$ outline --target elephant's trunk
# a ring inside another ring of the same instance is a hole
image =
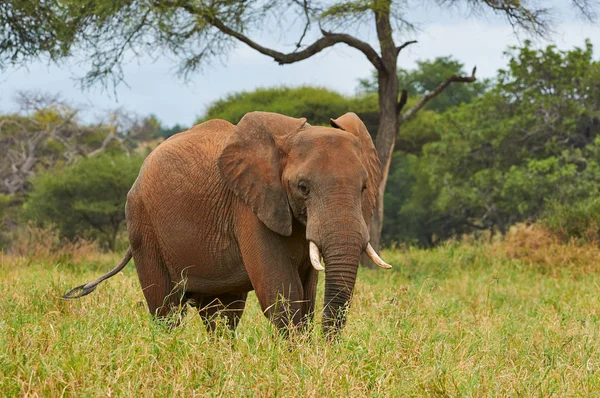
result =
[[[367,245],[369,237],[367,228],[358,204],[351,203],[347,206],[339,207],[339,202],[336,216],[323,219],[319,224],[316,244],[322,251],[325,269],[325,289],[323,323],[323,330],[328,336],[333,337],[344,326],[354,287],[360,256]]]
[[[339,251],[331,253],[331,251],[326,252],[324,259],[325,265],[325,291],[323,321],[323,330],[328,337],[333,337],[345,325],[347,312],[350,306],[350,302],[352,297],[357,272],[359,259],[361,250],[358,246],[350,250],[346,247]],[[350,251],[353,253],[340,253],[340,251]]]

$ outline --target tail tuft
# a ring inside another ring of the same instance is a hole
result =
[[[88,284],[84,284],[76,287],[70,290],[62,296],[62,299],[77,299],[87,295],[93,292],[97,286],[98,285],[93,285],[88,287]]]

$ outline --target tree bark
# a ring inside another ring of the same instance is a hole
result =
[[[378,252],[381,247],[381,234],[383,223],[383,207],[384,193],[391,162],[392,154],[399,128],[398,109],[398,80],[396,71],[398,51],[392,37],[392,28],[390,22],[390,3],[388,1],[375,15],[377,31],[380,44],[383,68],[378,71],[378,91],[379,113],[380,119],[375,144],[382,170],[382,178],[380,183],[376,208],[369,229],[371,246]],[[371,268],[376,266],[363,254],[361,261],[364,266]]]

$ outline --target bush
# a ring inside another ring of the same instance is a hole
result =
[[[589,197],[589,198],[570,204],[564,204],[556,201],[552,201],[548,203],[542,217],[542,222],[544,226],[548,228],[562,240],[567,241],[572,238],[579,239],[586,242],[595,243],[600,243],[600,197]]]
[[[306,117],[309,123],[316,125],[329,125],[329,119],[337,117],[351,110],[352,101],[337,93],[324,88],[312,87],[306,87],[293,88],[287,87],[263,88],[251,92],[242,92],[229,95],[224,99],[214,102],[208,109],[204,117],[200,118],[198,122],[216,118],[223,119],[235,124],[247,113],[253,111],[264,111],[280,113],[292,117]]]
[[[82,238],[97,240],[105,248],[114,250],[117,237],[125,219],[125,205],[127,193],[137,177],[143,158],[136,156],[123,155],[104,155],[85,159],[72,166],[59,170],[52,170],[42,173],[32,180],[33,188],[23,208],[24,218],[36,221],[40,226],[44,225],[55,224],[61,236],[72,241]]]

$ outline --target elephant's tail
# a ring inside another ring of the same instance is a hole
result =
[[[65,299],[76,299],[87,295],[94,291],[97,286],[98,285],[105,280],[110,278],[121,271],[127,264],[131,260],[132,256],[132,249],[133,248],[129,247],[125,255],[119,264],[113,269],[109,272],[103,275],[94,281],[74,288],[68,291],[62,298]]]

